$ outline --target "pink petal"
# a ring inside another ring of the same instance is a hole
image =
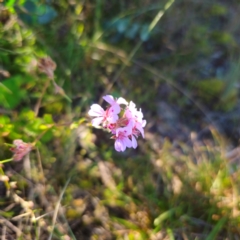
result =
[[[116,140],[114,146],[116,151],[120,152],[121,150],[121,144],[119,140]]]
[[[123,140],[119,140],[121,141],[121,150],[122,152],[126,150],[126,145],[124,141]]]
[[[144,120],[142,122],[142,127],[145,127],[147,122],[148,121]]]
[[[117,138],[119,135],[127,137],[128,136],[132,134],[132,130],[131,126],[127,126],[125,127],[124,127],[116,129],[116,134]]]
[[[117,114],[113,114],[109,115],[107,119],[109,123],[116,123],[118,119],[119,118]]]
[[[100,116],[103,116],[105,112],[101,106],[97,104],[93,104],[90,109],[88,113],[90,116],[98,116],[96,117]]]
[[[120,104],[128,105],[128,103],[124,98],[120,97],[119,99],[118,97],[117,103]]]
[[[110,115],[111,114],[116,114],[120,113],[121,109],[120,106],[116,103],[114,104],[110,107],[108,111]]]
[[[138,110],[135,114],[137,118],[137,119],[142,120],[143,116],[142,111],[141,113],[141,108],[139,112]]]
[[[99,126],[102,122],[104,118],[102,117],[97,117],[93,119],[92,120],[92,125],[95,126]]]
[[[103,99],[111,105],[113,105],[115,102],[114,98],[110,95],[105,95],[107,96],[103,96]]]
[[[132,146],[132,143],[130,139],[127,137],[123,139],[125,145],[129,148],[133,147]]]
[[[136,109],[136,104],[131,101],[130,100],[129,109],[134,110]]]
[[[125,117],[129,119],[133,118],[132,112],[128,109],[127,109],[124,114]]]
[[[137,142],[134,136],[132,134],[132,140],[131,144],[132,142],[132,146],[135,150],[137,147]]]
[[[17,139],[13,141],[13,144],[18,147],[18,146],[22,144],[24,142],[20,139]]]
[[[144,131],[141,124],[140,123],[136,123],[136,128],[138,129],[144,139]]]
[[[122,151],[122,152],[126,150],[126,146],[124,142],[123,143],[122,139],[116,139],[115,143],[115,147],[116,151],[119,151],[117,152],[121,151]]]

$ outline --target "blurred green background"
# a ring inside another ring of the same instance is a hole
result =
[[[10,239],[153,239],[240,239],[239,182],[238,165],[240,158],[238,149],[240,129],[239,87],[240,65],[239,53],[240,33],[240,0],[170,0],[166,1],[142,0],[123,1],[89,0],[0,0],[0,159],[11,158],[11,153],[6,145],[17,139],[36,143],[36,147],[30,155],[30,165],[26,166],[23,161],[4,164],[1,168],[1,176],[7,175],[10,179],[0,180],[0,210],[3,217],[0,227],[1,236]],[[112,140],[107,133],[99,129],[92,129],[87,113],[91,104],[102,103],[101,97],[108,94],[134,101],[141,109],[147,122],[145,140],[139,139],[139,147],[120,154],[115,152]],[[49,56],[56,64],[53,81],[40,69],[39,62]],[[26,207],[23,202],[34,202],[34,207]],[[16,188],[11,188],[13,182],[17,182]],[[23,199],[17,202],[15,194]],[[9,225],[13,224],[19,231]]]

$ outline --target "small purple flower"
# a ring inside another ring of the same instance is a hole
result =
[[[115,100],[114,99],[111,95],[107,95],[102,98],[111,105],[111,106],[108,111],[112,113],[110,114],[119,114],[121,110],[120,104],[124,104],[126,105],[128,104],[126,100],[120,97],[119,99]]]
[[[33,145],[30,143],[26,143],[21,140],[21,139],[17,139],[13,141],[13,145],[15,146],[9,149],[14,153],[13,158],[14,161],[18,161],[22,160],[24,156],[25,156],[33,149]]]
[[[111,123],[109,124],[115,123],[118,119],[118,115],[113,111],[109,111],[109,109],[108,108],[105,112],[104,110],[101,106],[97,104],[93,104],[91,107],[91,108],[88,113],[90,116],[95,117],[92,121],[92,125],[95,127],[100,125],[102,122],[104,126],[106,122]]]
[[[92,121],[92,125],[96,127],[100,125],[111,132],[113,136],[112,137],[115,141],[115,147],[116,151],[124,151],[128,148],[137,148],[137,139],[140,134],[144,138],[144,128],[146,124],[146,120],[143,119],[143,114],[141,110],[137,110],[135,103],[132,102],[128,103],[125,99],[121,97],[115,100],[111,95],[107,95],[102,98],[111,105],[105,110],[101,106],[97,104],[93,104],[90,109],[88,113],[90,116],[95,117]],[[125,108],[122,108],[121,105],[125,105]]]

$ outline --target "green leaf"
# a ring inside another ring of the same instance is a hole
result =
[[[46,143],[52,140],[54,136],[53,134],[53,130],[51,129],[48,131],[42,136],[41,141],[41,142]]]
[[[27,109],[23,109],[25,110],[21,111],[20,115],[19,113],[19,118],[21,118],[23,120],[31,121],[35,119],[35,112],[31,110]]]
[[[221,231],[225,224],[227,220],[227,218],[225,217],[221,219],[220,219],[215,226],[211,232],[206,239],[207,240],[217,239],[216,238],[218,233]]]
[[[149,30],[148,25],[144,25],[141,30],[140,35],[140,37],[142,41],[146,41],[150,38],[150,34]]]
[[[121,218],[115,217],[111,217],[113,221],[117,222],[117,223],[121,224],[127,228],[130,229],[138,229],[139,227],[133,223],[127,220]]]
[[[171,218],[178,208],[173,208],[171,209],[167,211],[166,211],[158,216],[154,221],[154,225],[157,226],[159,225],[166,220],[170,218]]]
[[[12,109],[14,108],[21,103],[21,101],[28,98],[28,96],[27,92],[23,87],[23,85],[31,80],[32,79],[28,76],[25,76],[18,75],[11,77],[4,81],[0,87],[1,94],[0,97],[0,106],[2,106],[8,109]]]
[[[5,6],[9,8],[10,11],[14,11],[14,7],[16,0],[8,0],[7,2],[6,0]],[[5,1],[4,0],[4,2],[5,2]]]
[[[45,122],[45,123],[49,124],[53,123],[52,115],[50,114],[44,114],[43,118]]]
[[[10,123],[10,118],[6,116],[2,115],[1,117],[0,115],[0,125],[4,125]]]

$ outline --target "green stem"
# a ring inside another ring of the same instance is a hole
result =
[[[0,165],[1,164],[8,162],[13,161],[13,158],[9,158],[11,159],[7,159],[0,161]]]
[[[10,185],[8,181],[6,181],[4,182],[7,189],[9,190],[10,189]],[[5,175],[4,171],[2,167],[0,167],[0,175],[4,175],[3,176]],[[7,161],[11,161],[14,159],[5,159],[7,160],[0,161],[0,163],[2,163]]]

